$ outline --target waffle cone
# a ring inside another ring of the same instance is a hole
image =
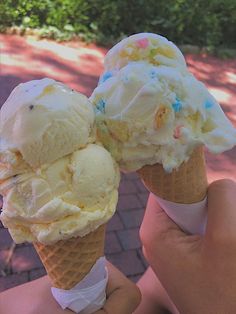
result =
[[[161,164],[147,165],[143,167],[137,171],[141,177],[145,185],[148,189],[151,192],[163,199],[177,203],[189,204],[201,201],[206,196],[208,183],[207,184],[207,179],[205,161],[203,149],[204,148],[200,147],[195,150],[187,162],[182,163],[180,167],[176,170],[174,170],[170,173],[167,173],[163,168]]]
[[[83,237],[72,238],[67,240],[63,240],[51,245],[45,245],[35,241],[34,246],[44,265],[54,287],[62,289],[69,290],[84,278],[89,272],[99,257],[104,256],[105,223],[94,231]]]

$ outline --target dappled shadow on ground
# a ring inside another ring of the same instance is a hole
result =
[[[196,55],[187,55],[186,58],[188,66],[191,72],[200,80],[211,86],[224,87],[224,84],[227,84],[227,89],[231,90],[235,92],[236,77],[235,73],[236,65],[236,59],[221,60],[221,59],[212,56]]]
[[[61,81],[75,89],[89,96],[97,84],[98,78],[102,70],[103,57],[105,52],[100,48],[96,50],[82,45],[77,44],[72,47],[46,40],[40,41],[33,38],[26,40],[24,37],[5,35],[0,34],[1,46],[1,67],[0,84],[1,88],[0,93],[0,105],[4,102],[13,88],[20,83],[34,79],[39,79],[45,77],[49,77]]]

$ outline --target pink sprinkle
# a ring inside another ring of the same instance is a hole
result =
[[[149,42],[147,38],[143,38],[138,40],[137,39],[136,43],[139,48],[144,48],[144,50],[147,46],[148,48]]]
[[[181,134],[181,129],[183,126],[184,125],[180,125],[176,127],[174,131],[174,138],[177,139],[181,136],[180,132]]]

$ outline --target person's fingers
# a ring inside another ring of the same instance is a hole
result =
[[[142,295],[142,299],[140,304],[134,313],[135,314],[153,313],[157,314],[178,313],[173,303],[170,299],[166,291],[163,287],[160,281],[156,275],[153,271],[151,267],[148,267],[144,274],[139,280],[137,284],[140,289]]]
[[[195,284],[192,273],[193,268],[197,273],[201,265],[199,261],[201,249],[200,251],[199,248],[202,242],[202,237],[198,235],[188,235],[183,232],[166,214],[157,204],[156,199],[151,195],[150,195],[140,233],[140,237],[144,247],[144,253],[150,265],[169,295],[174,300],[182,300],[183,297],[182,292],[187,293],[189,281]],[[179,289],[181,285],[183,289]]]
[[[186,235],[168,216],[160,207],[157,202],[154,196],[150,194],[147,206],[142,224],[140,230],[140,235],[141,241],[143,245],[144,254],[148,259],[155,260],[155,264],[161,264],[165,265],[171,263],[174,256],[177,257],[182,258],[188,253],[188,249],[192,247],[200,238],[199,236],[194,236]]]
[[[107,262],[108,274],[109,278],[107,288],[107,300],[102,310],[97,311],[96,314],[129,314],[133,313],[138,306],[141,300],[141,294],[137,286],[123,275],[118,269],[111,264],[112,263]]]
[[[206,241],[213,241],[217,243],[218,246],[221,242],[225,244],[230,242],[230,240],[236,240],[236,230],[235,226],[236,218],[236,182],[228,179],[224,179],[213,182],[209,187],[208,192],[208,220],[206,230]]]

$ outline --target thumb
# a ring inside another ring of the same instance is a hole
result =
[[[150,194],[142,224],[140,230],[140,238],[143,245],[144,254],[151,266],[158,272],[162,273],[166,271],[169,272],[171,268],[174,273],[183,271],[185,267],[186,259],[193,255],[193,248],[197,246],[197,242],[201,241],[201,236],[197,235],[187,235],[177,226],[161,208],[155,199],[154,195]],[[188,253],[191,249],[191,254]]]
[[[213,182],[208,189],[208,220],[206,230],[206,240],[214,241],[217,243],[223,240],[224,244],[232,240],[236,240],[236,227],[235,229],[236,221],[236,182],[228,179],[224,179]]]

